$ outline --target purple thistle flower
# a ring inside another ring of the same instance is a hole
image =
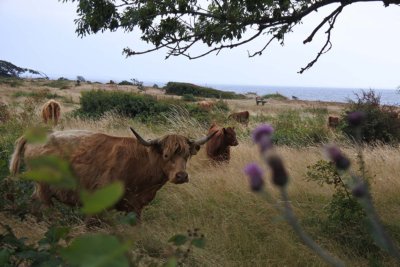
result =
[[[271,125],[267,124],[263,124],[254,129],[252,137],[253,137],[254,144],[255,143],[259,145],[261,152],[265,152],[268,149],[272,147],[272,143],[271,136],[274,131],[273,127]]]
[[[250,186],[253,191],[260,191],[263,187],[264,183],[263,176],[263,172],[261,168],[255,163],[249,163],[244,169],[245,174],[249,176],[249,182]]]
[[[335,163],[337,169],[344,170],[348,169],[350,165],[350,162],[348,158],[343,155],[343,154],[337,146],[332,145],[327,147],[326,146],[326,151],[329,158],[329,159]]]
[[[347,115],[347,119],[350,126],[356,127],[360,125],[364,120],[366,117],[366,116],[365,112],[361,111],[354,111],[356,112],[352,112]]]
[[[267,124],[263,124],[254,129],[254,130],[252,135],[254,143],[259,144],[262,140],[264,135],[265,136],[269,136],[274,132],[274,128],[271,125]]]

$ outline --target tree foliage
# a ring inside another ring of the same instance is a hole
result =
[[[31,74],[38,75],[39,75],[44,78],[48,78],[47,75],[39,71],[26,68],[19,67],[7,61],[1,60],[0,61],[0,77],[8,77],[19,78],[21,74],[23,74],[27,72]]]
[[[163,48],[167,49],[167,57],[182,55],[192,59],[199,58],[214,52],[218,54],[221,50],[234,48],[250,42],[258,38],[265,39],[265,44],[256,51],[249,52],[250,57],[261,55],[274,39],[283,46],[286,34],[292,31],[294,27],[302,22],[303,18],[310,16],[321,8],[328,7],[332,9],[329,15],[321,20],[303,43],[311,42],[318,31],[325,27],[326,41],[314,59],[299,71],[299,74],[312,67],[321,55],[331,49],[331,32],[338,17],[344,8],[354,3],[369,2],[380,2],[386,7],[392,4],[399,5],[400,0],[348,0],[344,1],[334,0],[232,0],[209,0],[205,1],[195,0],[168,0],[164,1],[152,0],[63,0],[63,2],[78,2],[77,13],[79,18],[75,20],[77,27],[76,31],[80,37],[101,31],[122,29],[126,32],[131,32],[136,28],[141,31],[141,39],[154,47],[143,51],[136,51],[127,47],[122,52],[127,56],[149,53]],[[201,42],[208,46],[205,50],[197,54],[192,54],[194,45]]]

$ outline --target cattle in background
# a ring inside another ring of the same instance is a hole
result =
[[[230,127],[225,128],[221,128],[214,123],[213,123],[208,131],[209,135],[216,132],[214,136],[211,139],[206,145],[206,149],[207,155],[210,159],[216,162],[229,162],[230,158],[230,146],[237,146],[238,142],[236,138],[236,134],[234,128]]]
[[[244,112],[239,112],[233,113],[228,116],[228,119],[232,119],[247,126],[248,126],[249,120],[249,112],[247,111],[242,111]]]
[[[215,103],[211,101],[210,101],[202,100],[204,101],[199,101],[198,104],[199,107],[204,110],[210,110],[214,107]]]
[[[328,119],[328,126],[332,128],[336,128],[339,124],[339,118],[334,116],[329,116]]]
[[[134,211],[139,219],[143,208],[143,207],[153,200],[158,190],[168,181],[177,184],[188,183],[188,174],[186,170],[186,164],[189,158],[197,153],[201,145],[205,144],[212,137],[214,133],[194,141],[180,135],[170,134],[161,138],[147,141],[131,128],[135,137],[117,137],[95,132],[74,130],[53,132],[48,137],[47,144],[27,144],[26,139],[22,137],[18,139],[10,164],[10,174],[16,175],[23,157],[29,166],[29,160],[38,156],[51,155],[60,157],[68,161],[77,180],[77,190],[69,190],[43,183],[37,183],[33,197],[38,199],[46,205],[52,205],[52,197],[64,203],[75,206],[81,204],[79,197],[79,189],[93,191],[117,180],[123,182],[125,191],[122,199],[114,206],[117,210],[129,212]]]
[[[60,103],[52,99],[51,99],[42,106],[42,118],[44,123],[48,123],[48,122],[52,121],[54,125],[57,125],[58,122],[60,117],[61,108]]]

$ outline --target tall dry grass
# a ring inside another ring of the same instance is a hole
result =
[[[133,253],[146,256],[162,262],[168,254],[168,239],[175,234],[184,232],[188,229],[199,228],[206,237],[206,246],[204,250],[193,249],[186,266],[326,266],[323,262],[301,242],[274,207],[249,190],[247,179],[243,173],[244,166],[250,162],[258,162],[269,173],[261,160],[256,146],[251,143],[248,130],[242,129],[238,147],[232,147],[231,163],[215,166],[210,164],[202,147],[199,154],[190,159],[188,165],[189,183],[181,185],[168,184],[162,188],[149,206],[144,210],[142,224],[132,227],[119,227],[117,232],[133,241]],[[314,164],[323,157],[322,147],[296,148],[281,146],[276,149],[282,157],[290,175],[289,192],[295,212],[306,230],[322,246],[343,259],[350,266],[365,266],[369,264],[368,255],[361,257],[342,247],[322,234],[317,223],[325,216],[324,209],[328,203],[333,192],[332,188],[320,186],[315,183],[306,181],[307,166]],[[400,201],[400,183],[399,179],[400,161],[398,148],[381,145],[365,147],[364,152],[368,173],[370,177],[374,201],[384,224],[390,226],[389,230],[399,241]],[[130,136],[129,126],[133,127],[146,138],[152,138],[173,132],[195,137],[203,135],[207,131],[183,112],[178,111],[167,115],[170,124],[166,126],[151,126],[142,124],[130,119],[122,118],[111,113],[105,115],[99,120],[86,120],[65,116],[55,129],[82,129],[105,132],[116,135]],[[43,233],[45,225],[29,221],[29,226],[3,213],[0,218],[5,218],[18,229],[18,235],[39,238],[30,234],[34,228]],[[356,162],[356,148],[344,143],[344,152],[351,158],[352,162]],[[276,201],[277,206],[280,202],[277,192],[268,181],[266,185]],[[396,266],[389,257],[383,257],[382,264],[386,266]],[[74,231],[81,233],[84,226],[76,224]],[[271,112],[278,112],[280,107],[269,107]],[[241,104],[236,106],[239,109],[249,107]],[[357,172],[357,165],[353,164],[353,170]],[[106,228],[99,231],[112,231]]]

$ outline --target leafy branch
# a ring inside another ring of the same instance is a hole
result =
[[[153,47],[142,51],[138,51],[127,47],[123,49],[123,55],[130,56],[150,53],[162,49],[167,49],[166,58],[173,56],[184,56],[190,59],[197,59],[213,53],[219,54],[222,50],[235,48],[251,42],[257,39],[267,37],[264,47],[252,52],[248,52],[248,57],[260,56],[275,39],[283,46],[285,35],[288,33],[307,16],[312,16],[314,12],[324,7],[335,6],[334,10],[317,25],[312,32],[303,42],[305,44],[311,42],[315,36],[324,26],[328,25],[326,32],[326,40],[316,57],[304,67],[300,69],[299,74],[309,69],[319,60],[320,56],[328,52],[332,48],[331,37],[331,32],[339,15],[345,7],[353,3],[380,2],[386,7],[390,5],[400,5],[400,0],[329,0],[297,1],[291,0],[269,1],[258,0],[246,1],[233,0],[229,1],[223,0],[200,1],[194,0],[169,0],[165,1],[125,0],[108,1],[102,0],[61,0],[65,2],[78,2],[77,12],[78,17],[75,21],[77,27],[76,32],[81,37],[99,32],[103,32],[107,30],[114,31],[121,29],[128,33],[138,29],[141,33],[141,39]],[[193,47],[200,42],[208,47],[199,52]]]

